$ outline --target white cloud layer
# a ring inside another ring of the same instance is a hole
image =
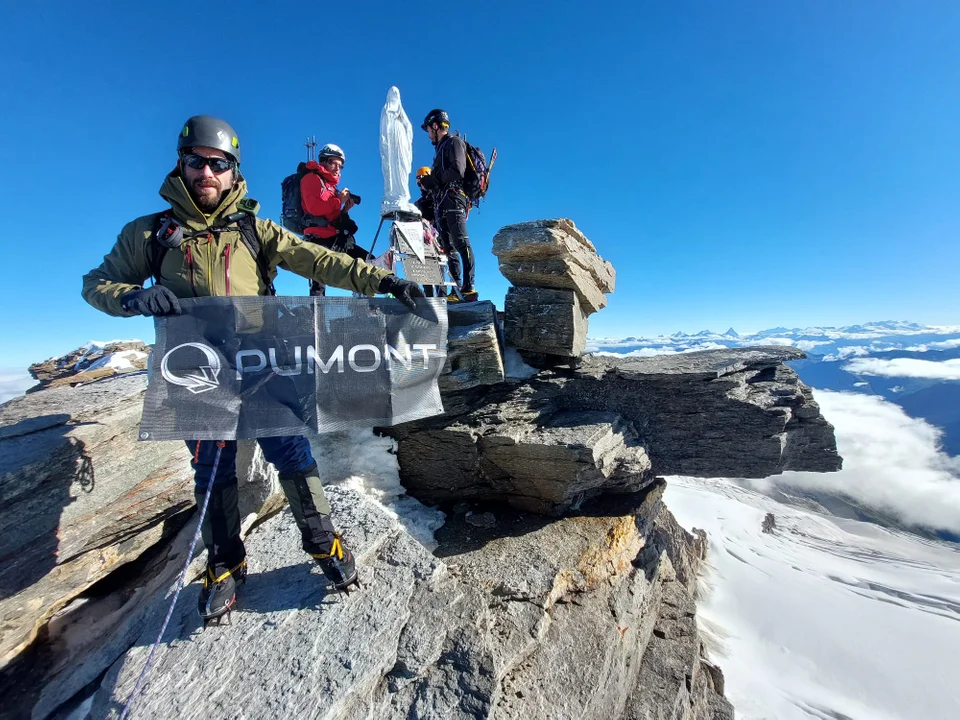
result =
[[[839,452],[844,459],[844,469],[837,473],[788,472],[761,482],[781,483],[802,488],[843,493],[870,507],[893,514],[909,524],[960,533],[960,458],[951,457],[939,450],[940,430],[922,420],[911,418],[898,406],[873,395],[815,390],[815,396],[825,418],[835,426]]]
[[[819,346],[831,344],[831,341],[825,340],[796,340],[793,344],[799,349],[805,351],[810,351]]]
[[[725,345],[709,341],[695,343],[695,344],[687,346],[667,347],[643,347],[629,352],[623,353],[601,350],[597,350],[588,346],[585,352],[590,352],[598,356],[617,357],[648,357],[696,352],[708,350],[721,349],[726,349]]]
[[[960,348],[960,338],[956,338],[945,341],[927,343],[916,345],[914,345],[904,348],[906,351],[919,352],[926,352],[930,350],[946,350]]]
[[[834,362],[840,360],[845,360],[851,357],[860,357],[868,355],[872,349],[864,346],[844,346],[838,348],[836,353],[827,355],[823,357],[823,362]]]
[[[0,371],[0,404],[21,395],[30,387],[38,383],[25,371]]]
[[[886,359],[876,358],[856,358],[849,363],[843,368],[848,372],[856,374],[890,377],[904,377],[945,380],[960,380],[960,359],[954,359],[942,361],[935,361],[907,358]]]

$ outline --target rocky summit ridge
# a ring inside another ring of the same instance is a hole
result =
[[[831,471],[841,467],[833,433],[809,391],[784,362],[803,356],[792,347],[739,348],[652,358],[582,357],[588,314],[603,307],[614,284],[614,271],[569,219],[508,225],[493,242],[505,274],[527,300],[507,303],[501,317],[491,302],[451,306],[447,364],[440,380],[445,414],[379,431],[391,437],[399,476],[407,494],[447,512],[432,551],[415,541],[393,515],[366,495],[339,484],[327,487],[337,523],[357,556],[363,588],[346,596],[335,593],[304,555],[274,474],[251,442],[243,445],[239,465],[250,575],[231,625],[202,629],[195,610],[198,583],[186,586],[131,717],[170,718],[316,717],[333,718],[731,718],[720,669],[708,659],[697,632],[695,588],[707,538],[681,529],[662,502],[663,474],[760,477],[788,470]],[[0,516],[7,531],[0,539],[0,670],[7,717],[60,718],[78,701],[93,695],[90,717],[119,717],[163,619],[196,522],[189,457],[181,443],[142,443],[135,440],[146,379],[140,372],[70,381],[63,361],[47,365],[61,382],[0,406]],[[546,340],[526,315],[533,311],[558,330]],[[327,447],[348,444],[347,436],[327,436]],[[202,552],[191,565],[195,578],[204,564]]]

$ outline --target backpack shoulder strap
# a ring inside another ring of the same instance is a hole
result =
[[[328,220],[321,216],[315,216],[306,211],[303,205],[303,199],[301,193],[300,206],[301,215],[300,222],[303,229],[310,227],[325,228],[330,224]],[[317,170],[311,169],[305,169],[299,176],[301,180],[308,175],[312,175],[318,178],[321,183],[321,187],[324,189],[329,185]]]
[[[153,285],[158,285],[161,278],[161,268],[165,257],[169,248],[163,245],[158,242],[158,234],[164,221],[170,214],[169,210],[156,214],[154,219],[147,251]]]
[[[238,222],[242,242],[254,258],[262,280],[268,291],[269,295],[276,296],[276,291],[274,285],[270,278],[269,266],[263,250],[263,246],[257,233],[255,217],[245,212]]]

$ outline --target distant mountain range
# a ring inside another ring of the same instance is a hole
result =
[[[688,352],[725,347],[742,347],[762,345],[791,345],[805,351],[807,359],[790,363],[804,382],[815,388],[879,395],[901,406],[910,416],[924,419],[943,430],[942,447],[949,454],[960,455],[960,380],[949,362],[960,360],[960,326],[931,326],[905,321],[881,321],[842,327],[774,328],[741,336],[732,328],[722,333],[705,330],[691,334],[681,332],[653,338],[630,337],[621,339],[590,338],[587,351],[593,352],[644,356]],[[895,360],[921,361],[894,363]]]

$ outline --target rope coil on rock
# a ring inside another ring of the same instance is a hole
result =
[[[122,710],[120,720],[126,720],[133,701],[140,690],[153,661],[155,653],[162,639],[171,618],[180,593],[183,588],[196,545],[201,536],[202,525],[208,506],[222,451],[225,446],[224,441],[218,441],[216,453],[203,504],[201,509],[197,526],[179,578],[173,598],[157,638],[152,646],[145,664],[138,677],[135,685]]]

